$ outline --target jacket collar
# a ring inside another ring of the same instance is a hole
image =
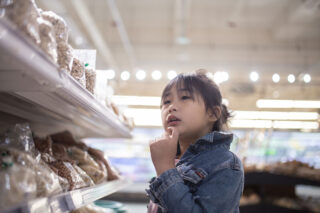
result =
[[[230,145],[233,139],[233,134],[228,132],[217,131],[213,131],[205,135],[204,136],[197,140],[195,144],[200,144],[205,142],[206,143],[212,143],[215,145],[220,144],[224,143],[222,144]]]

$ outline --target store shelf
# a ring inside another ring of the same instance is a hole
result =
[[[12,208],[1,212],[2,213],[41,213],[45,212],[52,213],[57,213],[68,212],[70,211],[91,203],[94,201],[111,194],[127,186],[131,183],[129,181],[124,179],[119,180],[111,181],[91,187],[75,190],[51,197],[46,198],[42,198],[27,202],[23,203]]]
[[[247,186],[250,185],[305,185],[320,186],[320,181],[315,181],[303,178],[291,176],[276,174],[265,172],[248,172],[246,173],[245,174],[245,183]]]
[[[95,99],[91,94],[69,75],[64,71],[59,70],[57,65],[52,62],[43,51],[31,42],[9,22],[3,18],[0,19],[0,111],[9,114],[25,119],[29,122],[35,132],[45,135],[59,131],[68,130],[74,134],[77,138],[90,137],[131,137],[130,131],[111,110]]]

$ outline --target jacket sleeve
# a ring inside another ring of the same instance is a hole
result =
[[[238,170],[230,168],[226,168],[216,172],[203,180],[203,184],[200,181],[198,189],[193,193],[190,192],[190,188],[180,175],[176,168],[173,168],[165,172],[151,182],[150,187],[147,191],[150,198],[153,202],[158,203],[163,208],[164,212],[175,213],[198,213],[202,212],[223,213],[229,213],[238,212],[239,206],[239,202],[243,188],[243,169]]]

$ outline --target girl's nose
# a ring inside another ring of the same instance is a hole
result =
[[[171,104],[169,107],[169,113],[174,112],[172,111],[177,111],[177,109],[175,105]]]

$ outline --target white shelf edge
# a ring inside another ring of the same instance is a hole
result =
[[[38,198],[30,201],[24,202],[4,211],[0,210],[1,213],[41,213],[45,212],[52,213],[59,213],[74,210],[81,207],[91,203],[96,200],[109,195],[127,186],[132,182],[123,178],[121,179],[107,182],[90,187],[78,189],[61,194],[42,198]]]

